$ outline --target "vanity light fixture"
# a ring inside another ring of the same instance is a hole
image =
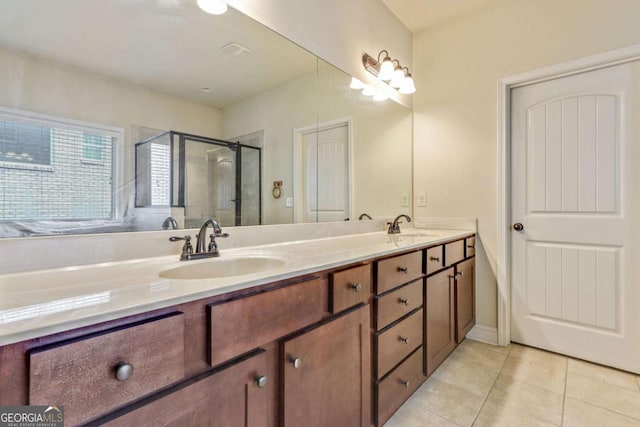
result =
[[[383,49],[378,55],[377,59],[365,53],[362,58],[365,69],[395,89],[398,89],[401,94],[411,94],[416,91],[415,84],[408,67],[403,67],[397,59],[391,60],[387,51]],[[384,59],[382,59],[384,52]]]
[[[198,6],[204,11],[210,14],[216,15],[220,15],[224,14],[227,10],[228,6],[225,0],[197,0]]]

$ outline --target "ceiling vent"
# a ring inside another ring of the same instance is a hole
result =
[[[236,42],[232,42],[224,46],[220,49],[227,54],[236,57],[243,57],[248,55],[252,53],[252,50]]]

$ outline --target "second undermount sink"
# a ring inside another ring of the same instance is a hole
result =
[[[163,278],[172,279],[180,279],[187,280],[216,278],[236,276],[251,274],[265,271],[283,266],[286,263],[281,259],[263,256],[252,256],[250,257],[226,258],[216,258],[191,264],[187,264],[161,272],[159,276]]]

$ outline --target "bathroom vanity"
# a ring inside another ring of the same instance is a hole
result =
[[[48,283],[40,302],[0,311],[4,316],[0,352],[0,405],[64,405],[66,425],[206,425],[295,426],[382,425],[454,349],[474,324],[474,231],[414,229],[412,233],[393,236],[382,232],[225,251],[219,259],[179,262],[174,256],[127,262],[6,275],[0,278],[0,287],[9,295],[27,300],[31,285]],[[240,276],[172,278],[200,265],[267,256],[282,260],[262,270]],[[108,298],[90,304],[90,297],[107,292]],[[56,303],[70,305],[67,311],[50,308]],[[78,298],[88,301],[83,308]]]

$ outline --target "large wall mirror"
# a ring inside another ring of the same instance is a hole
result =
[[[365,213],[373,217],[410,213],[412,121],[411,111],[390,100],[377,102],[349,88],[350,76],[234,9],[220,16],[205,14],[193,0],[57,0],[53,3],[33,0],[7,0],[0,3],[0,238],[60,234],[158,230],[169,227],[197,227],[204,219],[214,217],[224,226],[355,220]]]

